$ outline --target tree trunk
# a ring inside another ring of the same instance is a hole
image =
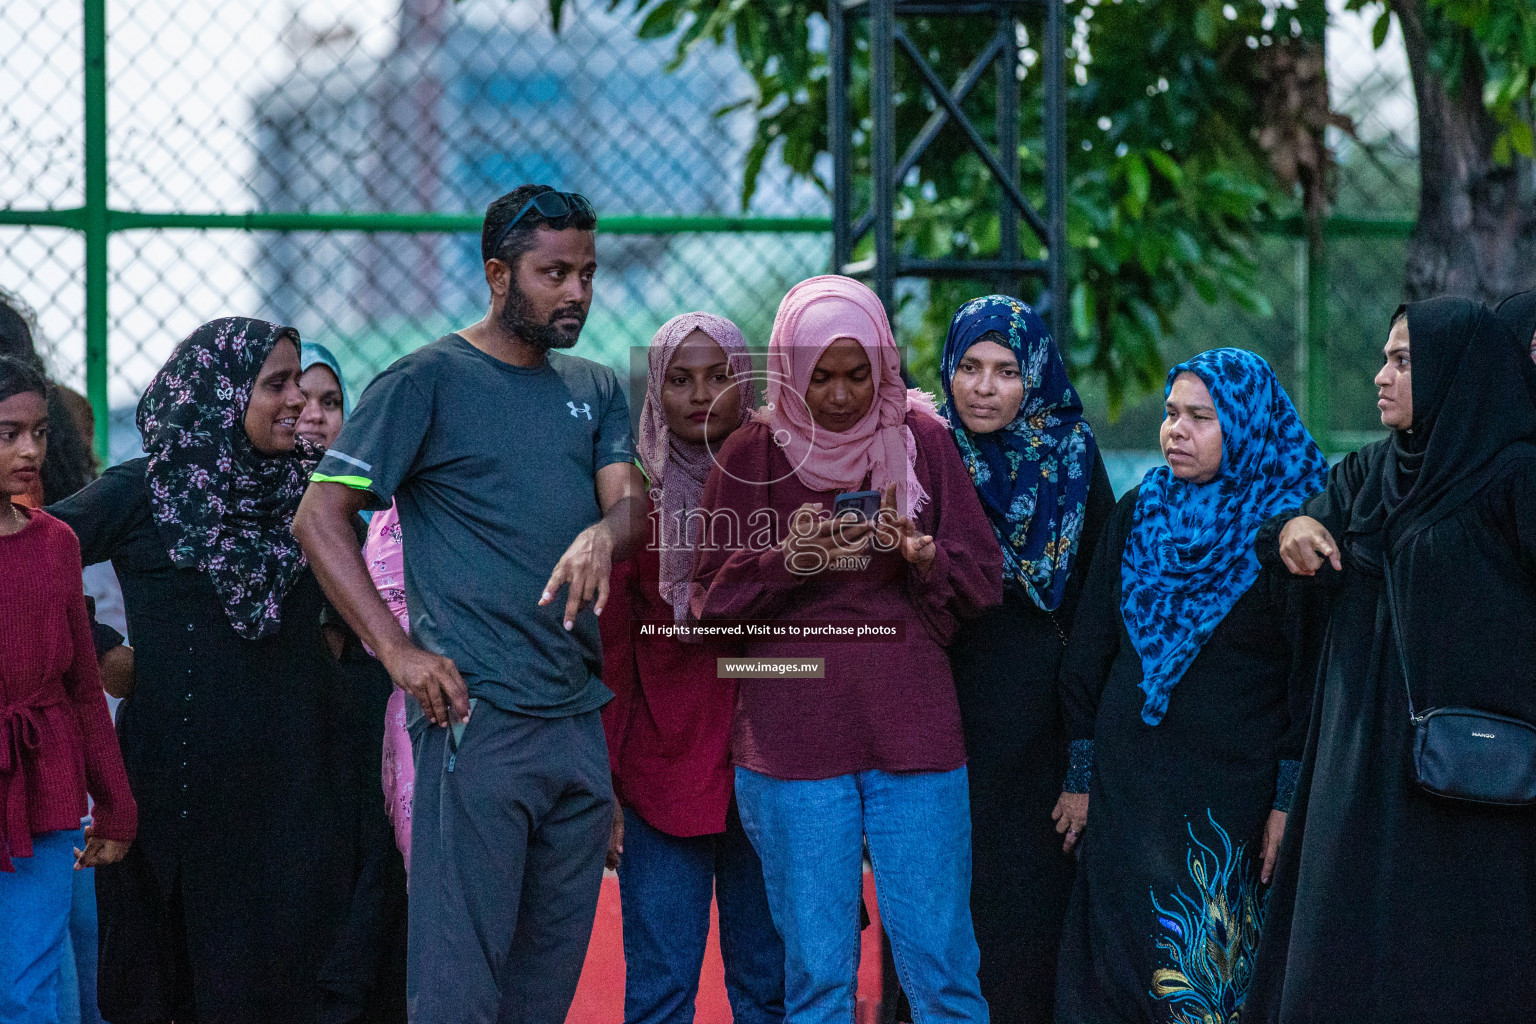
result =
[[[1484,69],[1469,38],[1458,80],[1450,81],[1432,61],[1433,35],[1442,31],[1460,31],[1426,8],[1426,0],[1390,0],[1402,30],[1417,103],[1421,181],[1419,216],[1408,248],[1404,293],[1409,302],[1442,294],[1456,294],[1489,301],[1536,286],[1536,199],[1522,183],[1531,176],[1529,162],[1517,156],[1513,165],[1496,165],[1491,153],[1501,130],[1483,105]]]

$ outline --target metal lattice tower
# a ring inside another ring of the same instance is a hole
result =
[[[1048,320],[1054,337],[1065,342],[1065,157],[1062,71],[1064,52],[1062,0],[829,0],[829,131],[834,167],[833,214],[833,266],[841,273],[866,277],[893,316],[895,283],[901,277],[960,277],[989,279],[1000,292],[1019,294],[1026,276],[1043,280],[1047,288]],[[1000,251],[993,259],[916,259],[903,257],[896,245],[894,211],[901,183],[943,128],[951,122],[962,130],[998,185]],[[1018,24],[1026,11],[1044,11],[1043,46],[1046,211],[1041,216],[1019,186],[1019,61]],[[991,41],[952,86],[946,85],[902,27],[902,18],[986,19],[995,26]],[[850,23],[861,17],[868,21],[872,118],[870,208],[854,211],[852,127],[858,120],[850,108],[849,83],[851,62]],[[893,95],[898,54],[912,63],[937,106],[898,160],[895,154]],[[983,79],[989,66],[995,70],[997,138],[989,144],[962,108],[965,99]],[[1036,235],[1048,254],[1044,260],[1023,260],[1020,249],[1020,220]],[[850,263],[854,248],[872,229],[875,249],[873,260]]]

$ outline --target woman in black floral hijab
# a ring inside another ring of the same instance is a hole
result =
[[[248,318],[230,317],[208,322],[182,341],[141,398],[136,418],[148,456],[146,474],[155,524],[175,567],[197,569],[208,576],[236,633],[251,640],[273,634],[279,627],[281,601],[307,563],[291,532],[292,519],[311,472],[321,453],[295,437],[296,414],[284,400],[284,391],[297,389],[300,337],[295,329]],[[283,359],[282,344],[292,349],[291,360]]]
[[[198,1020],[201,1024],[322,1024],[354,1018],[349,1006],[377,958],[358,957],[353,899],[359,885],[360,785],[378,786],[378,740],[360,719],[320,640],[322,594],[289,530],[315,456],[294,432],[303,407],[298,336],[294,329],[247,318],[226,318],[203,325],[178,345],[139,403],[138,421],[147,455],[112,467],[89,487],[49,509],[76,531],[85,564],[111,559],[122,585],[136,681],[117,715],[118,738],[140,817],[138,839],[122,862],[95,871],[100,926],[98,998],[106,1020],[150,1022]],[[367,780],[359,767],[365,746],[375,758]]]

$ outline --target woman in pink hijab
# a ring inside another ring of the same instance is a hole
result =
[[[717,658],[739,656],[739,642],[697,641],[639,632],[642,625],[659,628],[690,624],[689,587],[695,548],[706,535],[699,513],[701,496],[718,450],[749,416],[753,407],[752,361],[740,331],[730,320],[696,311],[675,317],[660,328],[650,346],[646,396],[640,412],[638,455],[650,488],[650,541],[613,569],[608,603],[601,618],[604,682],[616,696],[602,711],[615,793],[621,807],[609,856],[619,875],[626,967],[625,1020],[636,1024],[691,1020],[710,926],[711,897],[718,903],[721,951],[733,1018],[740,1024],[778,1024],[783,1020],[784,950],[769,911],[760,860],[744,833],[733,799],[733,774],[727,748],[735,701],[735,682],[718,676]]]
[[[960,621],[1001,602],[1002,553],[946,428],[925,396],[906,388],[887,314],[871,290],[847,277],[822,276],[797,284],[780,305],[770,343],[766,405],[722,446],[702,500],[713,534],[733,534],[699,549],[692,609],[702,621],[767,620],[770,632],[746,639],[742,654],[760,664],[757,677],[741,677],[731,743],[737,801],[745,829],[762,860],[770,908],[786,948],[786,1019],[793,1022],[848,1021],[854,1012],[862,854],[866,840],[901,982],[918,1021],[986,1021],[988,1012],[977,982],[978,952],[969,912],[970,830],[965,752],[946,648]],[[880,508],[873,520],[830,517],[840,493],[878,491]],[[797,672],[777,675],[760,665],[772,659],[791,659]]]

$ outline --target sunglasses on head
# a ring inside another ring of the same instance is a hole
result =
[[[565,225],[556,223],[578,213],[595,219],[595,211],[588,199],[575,192],[546,191],[538,194],[531,198],[499,232],[489,250],[494,258],[505,238],[530,209],[534,209],[558,230]]]

